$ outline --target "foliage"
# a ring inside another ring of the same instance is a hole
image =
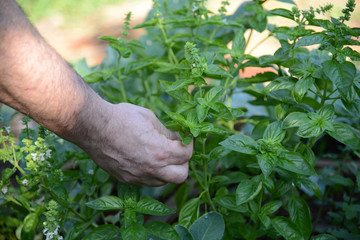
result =
[[[251,1],[243,3],[233,15],[227,15],[228,1],[223,1],[218,13],[212,13],[206,7],[206,1],[183,0],[154,1],[154,7],[145,22],[134,28],[146,28],[146,34],[139,40],[127,40],[110,36],[101,37],[109,43],[108,55],[99,66],[90,69],[83,60],[75,68],[102,97],[113,103],[128,102],[150,108],[171,130],[178,131],[184,144],[189,144],[195,139],[194,153],[190,162],[190,177],[185,183],[157,188],[142,187],[118,183],[96,165],[81,151],[44,130],[24,133],[22,143],[16,146],[14,137],[1,131],[2,147],[0,157],[14,166],[3,170],[1,183],[3,203],[1,225],[8,239],[15,239],[10,230],[16,230],[16,236],[29,239],[43,230],[43,222],[51,222],[52,229],[67,239],[248,239],[360,239],[360,209],[359,205],[360,177],[359,167],[360,145],[360,74],[354,62],[359,61],[360,54],[351,47],[359,45],[360,28],[349,28],[346,23],[354,9],[354,1],[349,0],[342,16],[328,20],[320,19],[320,15],[331,10],[331,5],[303,11],[294,6],[291,10],[280,8],[267,11],[263,8],[264,1]],[[269,31],[269,36],[277,39],[281,46],[274,54],[254,58],[247,48],[253,31],[260,32]],[[297,24],[293,27],[269,25],[267,21],[269,17],[286,18]],[[240,72],[249,67],[256,67],[260,73],[245,79]],[[11,185],[9,180],[18,170],[17,185]],[[128,35],[130,14],[122,35]],[[175,202],[176,210],[166,205],[169,199]],[[155,221],[153,215],[162,217],[162,221]],[[291,4],[292,0],[280,0]]]
[[[31,21],[36,21],[49,16],[56,13],[63,13],[67,20],[72,19],[70,20],[78,19],[82,17],[86,16],[93,12],[100,6],[108,4],[112,4],[120,2],[122,0],[85,0],[81,1],[61,0],[54,0],[50,1],[44,0],[17,0],[18,3],[22,8]]]

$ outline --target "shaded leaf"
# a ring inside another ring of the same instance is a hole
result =
[[[104,224],[94,229],[87,235],[81,240],[107,240],[111,239],[115,237],[120,233],[120,229],[114,225],[108,224]]]
[[[221,240],[223,236],[225,229],[225,225],[224,221],[222,217],[219,213],[214,212],[210,212],[205,214],[193,223],[189,230],[192,235],[194,240]]]
[[[297,226],[296,225],[290,219],[283,217],[278,216],[271,219],[272,226],[287,240],[304,240],[304,238],[301,233]]]

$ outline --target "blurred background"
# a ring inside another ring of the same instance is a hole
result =
[[[131,25],[133,26],[142,22],[151,8],[153,4],[151,0],[83,0],[79,1],[67,0],[17,0],[31,21],[47,41],[68,61],[73,63],[84,57],[90,66],[99,64],[105,56],[106,43],[97,37],[106,35],[119,36],[122,30],[123,21],[126,14],[130,11],[132,12],[132,18]],[[322,6],[328,3],[332,3],[334,7],[331,12],[331,16],[339,16],[347,1],[348,0],[293,0],[302,9],[307,9],[311,6],[315,7]],[[277,41],[270,39],[264,43],[252,54],[256,56],[259,55],[270,54],[277,49]],[[290,9],[294,6],[274,0],[269,0],[263,5],[268,10],[279,7]],[[360,0],[356,0],[357,7],[349,24],[354,27],[360,27]],[[230,0],[230,5],[228,8],[228,13],[233,13],[244,0]],[[217,12],[222,0],[208,0],[209,7],[213,12]],[[272,23],[284,25],[292,23],[283,18],[274,18]],[[130,38],[137,39],[143,32],[143,30],[134,30],[130,32]],[[260,34],[253,35],[251,44],[255,45],[263,38]],[[266,32],[262,34],[266,37]]]

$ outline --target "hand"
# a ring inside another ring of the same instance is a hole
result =
[[[105,112],[108,112],[109,119],[107,125],[102,128],[99,132],[92,132],[95,138],[90,145],[84,148],[91,158],[102,168],[120,181],[126,183],[138,183],[157,186],[165,184],[166,182],[175,183],[180,183],[186,180],[188,173],[188,161],[191,157],[193,149],[192,144],[185,146],[182,143],[177,133],[171,131],[165,128],[152,111],[135,105],[124,103],[116,105],[110,104]]]

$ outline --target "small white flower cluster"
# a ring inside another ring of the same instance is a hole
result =
[[[51,158],[51,149],[49,149],[45,152],[47,153],[31,153],[32,158],[33,156],[33,161],[38,161],[36,160],[43,161],[45,160],[45,155],[47,158]]]
[[[56,239],[58,240],[62,240],[63,238],[63,237],[58,235],[58,231],[60,227],[58,224],[56,228],[54,231],[55,232],[48,232],[48,228],[44,228],[43,233],[46,237],[46,240]],[[44,222],[44,225],[46,225],[46,222]]]
[[[9,135],[11,130],[10,126],[6,126],[8,127],[5,127],[6,132],[7,132]]]
[[[24,179],[22,182],[22,183],[24,186],[28,186],[29,183],[27,179]]]
[[[2,194],[6,194],[8,190],[7,186],[5,186],[0,190],[4,193]]]
[[[94,171],[95,170],[92,169],[88,170],[88,174],[91,175],[95,174],[94,173]]]

